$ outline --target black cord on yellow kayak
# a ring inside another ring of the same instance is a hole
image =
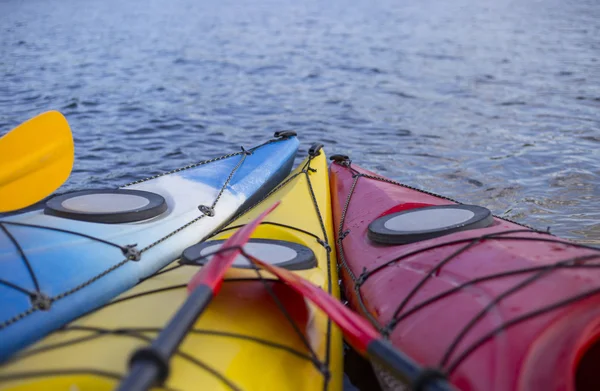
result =
[[[23,351],[9,359],[5,364],[13,364],[30,357],[50,351],[81,344],[110,336],[128,337],[141,340],[148,344],[152,341],[145,333],[159,333],[163,328],[124,328],[110,329],[101,327],[68,325],[53,332],[53,334],[64,334],[68,335],[62,338],[62,342],[44,345],[40,347]],[[192,328],[188,333],[244,340],[274,349],[285,351],[294,356],[307,361],[313,362],[313,358],[303,352],[282,344],[248,335],[223,332],[215,330]],[[5,382],[11,380],[51,376],[60,376],[72,374],[91,374],[111,379],[121,380],[123,374],[98,371],[92,369],[86,370],[62,370],[37,371],[24,373],[15,373],[0,376],[0,382]],[[221,373],[206,362],[201,361],[178,349],[174,355],[212,374],[228,388],[235,391],[238,387],[225,374]],[[107,307],[161,293],[174,290],[182,290],[186,288],[186,283],[151,290],[112,301],[101,307],[103,309]],[[253,282],[260,282],[259,278],[230,278],[223,282],[227,284],[233,284]],[[185,265],[181,264],[155,275],[169,273]],[[164,391],[177,391],[163,384]],[[280,280],[267,280],[272,284],[281,284]],[[88,332],[88,335],[81,336],[81,332]],[[73,334],[74,338],[68,338],[69,334]]]
[[[103,327],[95,327],[91,325],[78,326],[71,323],[51,334],[64,334],[57,343],[48,344],[24,351],[10,358],[9,362],[13,363],[42,353],[113,336],[143,340],[146,344],[152,340],[148,335],[159,333],[163,328],[145,328],[141,327],[112,329]],[[234,333],[226,333],[216,330],[208,330],[195,327],[189,330],[190,334],[208,335],[221,338],[233,338],[247,341],[262,346],[287,352],[291,355],[310,362],[323,378],[323,391],[329,390],[330,354],[332,347],[332,329],[331,320],[327,319],[326,351],[318,355],[310,345],[301,349],[262,339],[249,335]],[[272,222],[262,222],[263,225],[277,225],[298,232],[315,241],[326,250],[328,270],[327,285],[322,287],[331,293],[333,285],[331,255],[328,236],[322,223],[312,232],[300,228]],[[208,361],[200,361],[179,349],[174,352],[175,356],[188,362],[209,373],[221,382],[226,389],[238,390],[239,386],[224,373],[222,373]],[[186,289],[184,284],[175,284],[141,292],[116,299],[96,309],[92,313],[111,306],[117,306],[124,302],[134,302],[150,295],[159,295],[166,292]],[[309,160],[300,171],[288,178],[253,206],[241,213],[246,212],[260,204],[276,191],[300,178],[305,178],[310,184],[306,185],[306,191],[310,191],[311,174],[315,170],[311,165]],[[273,290],[274,286],[282,284],[281,281],[260,275],[255,278],[241,278],[225,279],[224,284],[240,284],[261,282],[269,287],[265,291]],[[10,374],[13,379],[28,377],[49,376],[58,376],[72,372],[68,369],[64,370]],[[172,273],[185,266],[199,267],[195,264],[181,262],[165,268],[144,280],[160,275]],[[114,373],[98,373],[91,368],[87,373],[95,373],[102,377],[120,380],[124,374]],[[318,215],[319,220],[323,221],[323,215],[313,197],[314,208],[313,212]],[[295,322],[284,304],[280,307],[290,322]],[[234,227],[225,227],[211,236],[234,229]],[[167,384],[161,389],[176,391]],[[0,376],[0,382],[7,380],[6,376]],[[298,338],[303,338],[302,332],[298,331]],[[273,291],[274,300],[279,300]],[[83,315],[78,318],[84,318],[88,315]],[[222,247],[219,251],[227,251]]]

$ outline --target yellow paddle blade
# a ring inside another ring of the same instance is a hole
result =
[[[62,185],[70,175],[74,159],[74,145],[72,135],[66,118],[60,113],[56,111],[50,111],[41,114],[23,123],[0,138],[0,212],[5,212],[20,209],[31,205],[46,197]]]

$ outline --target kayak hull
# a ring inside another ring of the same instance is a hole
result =
[[[423,365],[442,369],[447,372],[453,384],[462,390],[574,390],[576,383],[589,382],[592,376],[583,369],[585,361],[599,358],[597,351],[583,360],[600,339],[600,295],[599,250],[560,239],[496,217],[489,227],[466,230],[405,244],[387,244],[374,241],[369,237],[369,225],[378,218],[396,213],[441,205],[456,205],[454,201],[399,184],[353,164],[333,163],[330,168],[333,210],[342,280],[351,306],[364,315],[399,348]]]
[[[262,196],[290,171],[298,146],[297,138],[293,137],[267,143],[253,150],[251,155],[234,154],[123,187],[123,189],[148,191],[163,197],[167,205],[166,211],[153,219],[121,224],[108,224],[77,220],[49,215],[41,209],[9,216],[0,220],[0,276],[0,361],[72,319],[108,301],[177,258],[183,249],[206,236],[233,217],[235,213],[257,195]],[[139,260],[129,260],[122,250],[133,245],[139,256]],[[212,206],[214,202],[214,216],[207,216],[198,209],[200,205]],[[30,295],[38,295],[45,299],[47,308],[37,306]]]
[[[264,279],[259,279],[255,270],[236,266],[228,271],[223,286],[185,338],[169,364],[170,372],[164,389],[188,390],[201,389],[215,390],[340,390],[342,382],[342,339],[339,330],[318,310],[284,285],[263,272]],[[148,278],[110,303],[72,322],[15,356],[0,368],[0,390],[43,389],[53,390],[68,385],[84,390],[112,390],[127,372],[127,361],[136,349],[146,346],[168,322],[187,297],[187,284],[199,270],[202,260],[185,258]],[[325,156],[322,151],[318,156],[304,162],[273,193],[200,245],[219,243],[233,234],[238,227],[250,221],[277,201],[282,202],[253,233],[250,243],[275,241],[279,244],[291,243],[308,249],[314,256],[313,261],[287,267],[339,298],[335,260],[328,174]],[[285,313],[280,308],[270,292],[274,294]],[[327,375],[315,360],[326,368]],[[308,170],[307,161],[315,171]],[[272,261],[280,261],[276,255]]]

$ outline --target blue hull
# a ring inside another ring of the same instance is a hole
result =
[[[157,217],[140,222],[121,224],[102,224],[46,215],[41,209],[0,219],[0,361],[77,317],[105,303],[179,257],[185,248],[200,241],[254,201],[268,192],[290,172],[298,147],[298,139],[292,137],[267,143],[254,149],[250,155],[239,154],[127,186],[125,189],[144,190],[161,195],[167,202],[168,209]],[[121,248],[133,244],[142,257],[138,260],[127,260]],[[217,197],[213,216],[205,215],[198,209],[198,205],[211,205]],[[230,175],[228,185],[220,192]]]

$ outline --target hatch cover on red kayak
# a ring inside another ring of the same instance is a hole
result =
[[[158,216],[167,210],[166,200],[160,195],[146,191],[118,189],[100,189],[98,190],[86,190],[73,192],[57,196],[47,201],[44,213],[50,215],[76,220],[100,223],[126,223],[146,220]]]
[[[291,270],[300,270],[313,268],[317,266],[315,255],[311,249],[303,245],[292,242],[279,240],[252,238],[244,246],[244,250],[251,255],[265,262]],[[210,258],[209,256],[217,252],[225,240],[216,240],[212,241],[202,242],[187,248],[182,255],[182,263],[203,265]],[[244,256],[240,254],[233,263],[233,267],[240,268],[254,268]]]
[[[368,236],[374,242],[385,244],[406,244],[437,237],[460,231],[488,227],[493,224],[493,216],[489,210],[483,207],[474,205],[440,205],[435,206],[412,209],[389,214],[376,219],[369,225]]]

